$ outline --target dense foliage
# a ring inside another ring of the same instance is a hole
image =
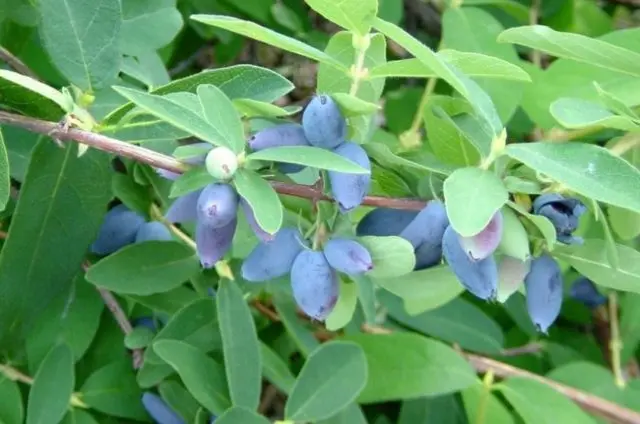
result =
[[[0,0],[0,424],[117,423],[154,422],[161,424],[365,423],[640,423],[640,264],[640,38],[638,2],[631,0],[255,0]]]

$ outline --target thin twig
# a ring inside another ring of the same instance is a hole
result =
[[[273,385],[268,385],[264,392],[263,397],[258,408],[258,413],[264,416],[272,405],[278,394],[278,388]]]
[[[8,365],[0,364],[0,373],[9,379],[14,381],[18,381],[28,385],[32,385],[34,380],[33,378],[24,374],[18,370]]]
[[[110,311],[122,331],[126,335],[132,333],[133,328],[126,315],[126,314],[119,304],[117,300],[110,291],[102,288],[97,288],[97,289],[105,304]],[[134,369],[137,369],[141,367],[143,362],[143,349],[134,349],[132,352]],[[91,265],[86,261],[82,266],[83,270],[87,272]]]
[[[516,348],[505,349],[501,351],[501,355],[509,357],[514,356],[518,356],[527,354],[536,353],[540,352],[544,347],[543,343],[537,342],[533,342],[523,346],[515,347]]]
[[[616,386],[622,389],[626,386],[626,382],[622,372],[621,359],[622,341],[621,343],[618,320],[618,312],[617,293],[613,290],[609,295],[609,309],[610,335],[609,348],[611,352],[611,365],[615,380]]]
[[[33,132],[52,136],[61,141],[73,141],[140,162],[176,173],[182,173],[187,169],[184,164],[172,157],[138,146],[96,133],[73,128],[66,130],[62,130],[57,122],[46,121],[0,111],[0,124],[6,124],[23,128]],[[391,198],[379,196],[366,196],[362,203],[363,205],[399,209],[420,210],[425,206],[426,202],[417,199],[397,198]],[[281,194],[311,199],[333,200],[324,194],[313,187],[309,186],[271,181],[271,185]]]
[[[17,57],[10,52],[4,47],[0,46],[0,60],[5,62],[13,69],[17,72],[35,79],[38,80],[37,75],[26,65]]]

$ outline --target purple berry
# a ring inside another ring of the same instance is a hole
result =
[[[196,240],[197,252],[201,263],[204,268],[211,268],[228,252],[231,247],[237,224],[237,220],[235,216],[224,226],[215,228],[198,220],[196,224]]]
[[[173,239],[171,233],[167,227],[162,223],[157,221],[153,221],[144,224],[141,226],[136,235],[135,243],[139,243],[147,241],[169,241]]]
[[[563,297],[563,286],[561,270],[556,260],[547,254],[544,254],[532,260],[530,271],[525,278],[526,300],[528,313],[533,323],[539,331],[546,334],[548,329],[553,323],[560,313]]]
[[[445,231],[449,225],[449,222],[444,204],[436,200],[431,200],[400,233],[400,237],[404,238],[410,242],[414,248],[416,256],[416,265],[415,270],[424,269],[440,263],[442,256],[442,241]]]
[[[557,236],[557,240],[565,244],[582,244],[584,239],[571,235],[578,227],[580,216],[586,212],[586,207],[580,200],[573,198],[566,198],[557,193],[546,193],[536,198],[533,203],[533,213],[539,215],[544,216],[550,220],[556,229]]]
[[[336,102],[329,95],[314,96],[303,112],[302,121],[303,130],[308,141],[314,146],[327,149],[332,149],[344,142],[347,132],[347,128],[346,121],[341,112]]]
[[[270,234],[262,229],[258,223],[256,219],[251,205],[242,198],[240,198],[240,204],[242,208],[247,221],[249,225],[252,229],[255,235],[263,242],[267,242],[273,240],[276,235]]]
[[[251,252],[243,262],[241,270],[243,278],[248,281],[255,282],[268,281],[283,276],[290,272],[294,261],[298,255],[308,244],[303,239],[299,231],[295,228],[282,228],[271,241],[259,243]]]
[[[97,236],[90,248],[91,253],[102,255],[108,255],[134,242],[138,231],[145,221],[144,217],[137,213],[128,209],[124,204],[120,204],[109,210],[106,214]]]
[[[197,209],[198,199],[203,190],[194,191],[187,194],[176,199],[168,210],[165,215],[165,219],[172,223],[183,223],[197,220]]]
[[[329,264],[337,271],[350,275],[359,275],[373,269],[373,262],[370,252],[361,244],[353,240],[339,238],[335,238],[328,241],[324,247],[324,254]]]
[[[287,123],[263,129],[255,134],[249,139],[248,144],[252,150],[259,151],[268,148],[286,146],[309,146],[310,144],[306,138],[302,126],[299,124]],[[288,174],[299,172],[305,168],[304,166],[295,164],[279,163],[277,166],[281,172]]]
[[[371,181],[371,174],[353,174],[329,171],[328,174],[331,185],[331,191],[334,198],[338,203],[341,211],[344,213],[352,210],[361,204],[370,189]],[[371,169],[371,163],[364,149],[358,144],[351,142],[345,142],[334,150],[335,153],[369,170]]]
[[[303,312],[310,317],[320,321],[324,321],[334,308],[338,298],[339,292],[339,283],[337,273],[330,265],[322,252],[310,250],[304,250],[298,254],[294,261],[291,271],[291,281],[294,299]]]
[[[607,303],[607,298],[598,292],[597,288],[593,282],[585,277],[581,276],[573,282],[570,291],[570,296],[575,300],[582,303],[589,308],[595,308]]]
[[[493,254],[502,239],[503,223],[503,219],[502,212],[496,212],[487,225],[481,232],[473,236],[467,237],[460,237],[460,242],[462,247],[467,253],[470,259],[475,260],[481,260]]]
[[[470,292],[479,298],[486,300],[496,299],[498,284],[498,271],[496,262],[493,255],[482,260],[476,261],[471,260],[460,244],[460,236],[455,232],[451,226],[448,226],[444,233],[442,243],[443,255],[452,271],[456,276],[460,283]]]
[[[359,222],[356,229],[356,236],[396,236],[400,234],[419,213],[416,211],[385,208],[376,208],[367,213]]]
[[[203,189],[197,201],[197,218],[198,222],[211,228],[220,228],[225,226],[235,219],[237,212],[239,198],[235,190],[231,185],[222,183],[213,183]]]

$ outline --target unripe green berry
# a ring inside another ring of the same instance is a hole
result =
[[[221,146],[213,149],[208,153],[205,162],[207,170],[214,178],[221,180],[228,180],[233,176],[238,166],[238,162],[236,154],[233,151],[226,147]]]

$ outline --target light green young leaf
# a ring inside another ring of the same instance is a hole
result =
[[[192,248],[179,242],[171,241],[151,241],[143,243],[130,245],[123,248],[115,253],[104,258],[90,267],[86,274],[87,281],[99,287],[115,291],[122,294],[146,295],[163,292],[178,287],[195,274],[199,268],[199,262]]]
[[[195,93],[198,86],[202,84],[212,84],[218,86],[230,99],[243,98],[249,98],[266,102],[272,102],[289,92],[294,88],[293,84],[284,77],[274,71],[265,68],[252,65],[241,64],[218,69],[208,70],[180,79],[175,80],[153,90],[150,94],[161,95],[180,92]],[[132,103],[128,103],[110,112],[104,119],[104,125],[111,125],[117,123],[130,111],[136,106]]]
[[[366,404],[452,393],[463,389],[474,383],[476,378],[475,372],[469,363],[458,353],[444,343],[413,333],[398,332],[391,334],[355,334],[347,336],[345,340],[352,341],[361,346],[364,351],[369,367],[367,384],[357,400]]]
[[[285,146],[281,147],[275,147],[266,149],[247,155],[247,161],[257,160],[289,163],[303,165],[331,171],[359,174],[367,174],[370,172],[356,163],[342,157],[328,150],[310,146]]]
[[[73,106],[61,92],[50,86],[32,78],[9,70],[4,70],[0,69],[0,78],[25,88],[34,93],[36,93],[50,100],[60,107],[64,111],[68,112],[72,110]]]
[[[259,226],[266,232],[273,235],[281,228],[283,220],[283,207],[277,194],[271,185],[258,174],[253,171],[246,169],[239,169],[234,176],[234,185],[239,195],[250,205]]]
[[[224,138],[224,145],[230,148],[235,153],[239,153],[243,150],[245,143],[243,125],[241,120],[233,104],[220,88],[210,83],[205,85],[200,85],[197,89],[197,93],[201,106],[203,114],[210,125],[215,128],[220,135]]]
[[[213,414],[220,415],[231,406],[226,379],[223,367],[200,350],[184,342],[172,340],[162,340],[154,343],[153,348],[155,352],[177,372],[187,389],[199,403],[206,407]]]
[[[566,128],[573,129],[577,129],[592,126],[598,126],[626,131],[632,131],[640,129],[640,121],[636,121],[628,116],[616,115],[598,104],[590,101],[574,98],[559,98],[550,105],[550,112],[559,123]]]
[[[256,117],[263,117],[267,118],[272,117],[285,117],[298,113],[302,108],[298,106],[289,106],[282,108],[273,104],[252,99],[242,98],[244,99],[234,99],[233,104],[240,114],[249,118]]]
[[[322,16],[345,29],[353,32],[361,36],[367,35],[370,31],[373,19],[377,16],[378,0],[344,0],[340,1],[324,0],[304,0],[308,5]]]
[[[122,31],[119,45],[123,54],[136,55],[150,51],[155,51],[169,44],[179,32],[183,25],[182,15],[175,6],[175,0],[122,0]]]
[[[212,183],[215,181],[204,166],[200,166],[191,169],[182,174],[175,180],[171,186],[171,189],[169,193],[169,198],[176,198],[187,194],[194,191],[202,189],[207,185]]]
[[[112,87],[120,94],[154,116],[167,122],[182,130],[187,132],[203,140],[219,146],[227,146],[226,141],[222,135],[197,112],[187,108],[176,99],[147,93],[141,91],[119,86]]]
[[[507,155],[559,182],[578,193],[590,198],[640,213],[640,171],[628,162],[621,158],[612,154],[606,149],[592,144],[580,143],[557,143],[535,142],[512,144],[508,145],[505,151]]]
[[[360,346],[351,342],[333,341],[322,345],[311,353],[304,365],[285,405],[285,418],[294,421],[316,421],[327,418],[347,407],[361,393],[367,381],[368,370],[366,358]]]
[[[0,104],[11,110],[17,111],[32,117],[50,120],[60,120],[66,111],[64,99],[62,93],[50,87],[30,78],[14,72],[0,69]]]
[[[599,83],[594,81],[593,83],[598,93],[598,95],[603,104],[611,111],[615,112],[616,114],[626,116],[633,119],[638,120],[640,119],[640,116],[630,107],[626,104],[618,97],[612,93],[604,89]]]
[[[498,248],[500,252],[512,257],[525,261],[530,258],[530,249],[528,235],[522,223],[518,218],[514,211],[509,207],[502,207],[501,210],[503,221],[502,225],[503,229],[502,234]]]
[[[26,424],[58,424],[62,419],[67,411],[75,383],[74,359],[70,348],[65,344],[60,344],[53,347],[42,362],[35,376],[34,381],[30,389],[27,406],[27,415]]]
[[[344,116],[348,117],[373,114],[382,108],[377,104],[368,102],[360,99],[360,98],[344,93],[333,93],[332,97],[338,104]]]
[[[191,16],[191,19],[209,25],[227,30],[256,40],[287,51],[333,66],[339,69],[345,69],[342,64],[330,56],[321,51],[298,40],[281,34],[277,32],[252,22],[229,16],[196,14]]]
[[[358,298],[358,287],[354,282],[347,283],[342,279],[340,279],[340,290],[338,299],[336,304],[331,312],[325,320],[325,327],[330,331],[336,331],[346,326],[351,320],[356,309]]]
[[[444,181],[444,194],[447,213],[452,227],[461,235],[465,237],[476,235],[485,228],[493,216],[508,200],[508,193],[501,180],[493,172],[470,167],[457,169]],[[470,207],[475,213],[469,214]]]
[[[552,254],[559,259],[567,262],[579,272],[599,285],[622,291],[640,293],[640,253],[636,250],[620,244],[615,245],[618,257],[618,265],[617,269],[611,265],[607,252],[607,241],[598,239],[586,239],[583,245],[575,245],[569,246],[557,245]]]
[[[557,31],[542,25],[531,25],[512,28],[506,30],[500,34],[497,41],[501,42],[517,44],[532,48],[557,57],[566,58],[635,76],[640,76],[640,53],[603,41],[591,38],[583,35]]]
[[[454,66],[469,77],[530,82],[531,78],[528,73],[521,68],[502,59],[480,53],[464,52],[450,49],[446,49],[436,53],[441,59]],[[412,58],[391,61],[371,69],[370,78],[398,77],[413,78],[437,78],[438,76],[430,67],[418,59]]]
[[[94,91],[107,86],[116,79],[120,69],[121,57],[119,46],[122,17],[121,4],[120,0],[106,0],[95,2],[89,2],[82,0],[40,0],[37,9],[40,15],[39,28],[44,47],[56,68],[74,85],[85,91]]]
[[[196,143],[195,144],[183,145],[180,146],[175,149],[172,155],[179,160],[183,160],[206,156],[206,154],[212,149],[212,145]]]
[[[225,280],[220,282],[219,288],[216,294],[217,314],[223,345],[224,361],[230,396],[233,405],[247,408],[251,410],[257,409],[260,400],[261,386],[261,377],[262,365],[256,327],[250,310],[244,298],[241,290],[233,280]]]
[[[386,144],[375,142],[363,145],[369,156],[384,166],[392,166],[407,167],[423,171],[431,172],[442,175],[448,175],[454,171],[454,167],[441,162],[432,154],[428,152],[424,152],[419,156],[420,162],[394,154]]]
[[[368,271],[366,275],[371,278],[388,278],[401,276],[409,273],[415,268],[415,256],[413,246],[404,238],[394,236],[384,237],[366,236],[358,239],[358,242],[364,245],[371,254],[374,266],[372,270]]]
[[[0,212],[5,209],[9,201],[11,184],[10,177],[9,164],[9,160],[7,152],[1,126],[0,128]]]
[[[530,213],[523,207],[515,202],[509,201],[507,203],[510,208],[516,211],[527,219],[537,230],[545,241],[547,249],[552,252],[556,243],[557,236],[555,228],[551,221],[547,218],[543,216]]]

